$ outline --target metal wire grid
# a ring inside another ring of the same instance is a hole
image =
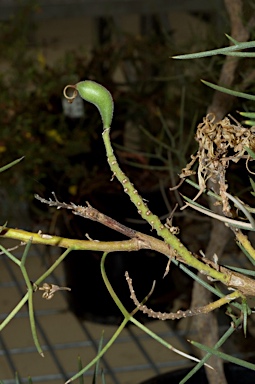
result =
[[[105,344],[116,330],[116,326],[112,326],[80,321],[68,311],[64,292],[58,292],[51,301],[42,299],[39,293],[34,299],[36,324],[40,341],[46,358],[40,357],[34,346],[29,325],[28,313],[26,305],[0,334],[0,379],[6,384],[15,384],[14,373],[18,372],[23,383],[27,383],[27,377],[31,375],[34,383],[40,383],[61,384],[78,371],[77,357],[81,356],[84,365],[91,361],[96,355],[102,330],[104,329],[104,342]],[[123,332],[101,361],[107,384],[135,384],[164,372],[188,366],[189,362],[158,344],[147,335],[135,327],[129,326]],[[0,306],[1,310],[0,321],[4,319],[23,296],[25,292],[25,286],[18,269],[5,255],[0,255]],[[192,353],[185,339],[185,327],[183,331],[171,329],[172,322],[157,321],[149,323],[148,327],[171,344],[185,352]],[[51,264],[53,255],[49,256],[49,248],[38,246],[32,246],[27,261],[27,265],[30,278],[35,280]],[[61,265],[51,276],[48,281],[58,285],[64,285],[64,275]],[[86,384],[90,383],[93,375],[93,368],[84,374]]]
[[[29,324],[28,313],[26,305],[22,309],[0,335],[0,365],[1,379],[7,384],[15,384],[14,373],[18,372],[23,382],[27,382],[27,378],[30,374],[34,383],[50,383],[55,384],[62,383],[77,372],[77,356],[81,356],[84,364],[89,362],[96,354],[102,330],[104,329],[104,343],[106,343],[117,327],[80,321],[67,310],[64,294],[58,292],[51,301],[43,300],[38,292],[34,299],[36,324],[40,342],[45,353],[45,358],[41,358],[38,354],[32,340]],[[101,362],[105,375],[107,384],[137,383],[145,379],[177,367],[187,366],[188,362],[159,345],[135,327],[131,326],[125,329]],[[0,255],[0,262],[1,273],[0,278],[0,297],[1,309],[0,320],[3,320],[23,296],[25,292],[25,286],[18,269],[5,255]],[[40,246],[32,246],[27,261],[30,279],[35,279],[46,269],[49,264],[48,248]],[[171,330],[166,322],[152,322],[149,327],[178,348],[187,350],[184,333]],[[55,284],[64,285],[64,277],[62,267],[53,273],[48,281]],[[84,375],[92,377],[93,368]],[[91,379],[87,379],[88,384]]]

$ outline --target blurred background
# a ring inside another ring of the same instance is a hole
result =
[[[122,238],[102,227],[73,216],[68,212],[52,210],[34,199],[35,192],[47,199],[54,190],[59,200],[84,205],[87,200],[96,208],[128,226],[150,234],[150,230],[139,217],[115,180],[110,183],[111,173],[108,168],[101,138],[102,127],[97,109],[78,98],[71,106],[61,97],[64,86],[88,79],[97,81],[109,89],[114,98],[115,110],[112,128],[112,141],[121,166],[130,177],[143,196],[148,199],[150,208],[164,220],[168,217],[176,203],[182,204],[177,192],[169,193],[169,187],[178,184],[178,175],[196,149],[196,144],[193,139],[196,126],[205,114],[212,97],[212,91],[200,83],[200,78],[217,83],[223,58],[219,57],[184,62],[171,59],[173,55],[216,48],[229,44],[223,33],[229,33],[229,23],[222,0],[116,0],[14,1],[0,0],[0,124],[0,157],[2,166],[24,155],[24,160],[9,171],[1,174],[0,193],[2,204],[0,217],[2,223],[28,230],[84,239],[87,232],[94,240],[116,240]],[[77,356],[81,356],[83,363],[87,363],[95,356],[102,330],[106,340],[114,331],[121,318],[102,283],[99,269],[100,253],[73,252],[52,277],[52,283],[71,286],[72,292],[47,302],[36,295],[35,307],[38,327],[46,356],[43,360],[35,350],[30,332],[26,307],[1,334],[0,377],[7,384],[12,384],[15,370],[23,379],[31,375],[36,383],[60,384],[78,370]],[[173,268],[167,278],[162,280],[166,261],[162,256],[145,251],[139,255],[110,254],[107,267],[109,278],[127,308],[133,309],[124,279],[124,270],[129,270],[139,297],[144,297],[155,278],[159,281],[151,304],[155,310],[166,311],[189,307],[191,281]],[[154,342],[130,325],[102,361],[107,383],[134,384],[164,372],[189,365],[188,361],[179,357]],[[1,254],[0,290],[1,319],[4,319],[25,291],[24,283],[9,261]],[[177,225],[184,227],[180,237],[195,252],[208,243],[210,222],[196,215],[179,213],[175,216]],[[151,321],[149,327],[176,346],[191,353],[185,339],[188,324],[187,320],[175,323]],[[31,280],[35,280],[58,255],[58,251],[39,246],[33,248],[28,260]],[[249,71],[251,65],[243,62],[237,84],[242,81],[242,71]],[[247,2],[245,12],[250,13],[252,2]],[[246,90],[253,93],[252,83],[247,85]],[[185,194],[189,196],[190,190],[186,185]],[[150,267],[144,274],[144,264]],[[13,244],[4,243],[8,248]],[[194,227],[197,235],[194,239]]]

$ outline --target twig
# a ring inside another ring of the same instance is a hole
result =
[[[52,192],[53,196],[54,196],[54,200],[51,199],[47,200],[43,198],[42,199],[39,195],[35,195],[35,198],[44,203],[50,206],[54,206],[58,209],[62,208],[72,210],[72,213],[81,217],[95,221],[100,223],[116,231],[121,233],[130,238],[136,238],[136,231],[128,227],[127,227],[108,216],[100,212],[94,208],[86,201],[87,207],[80,206],[73,203],[68,204],[63,202],[60,202],[57,198],[54,192]]]
[[[180,310],[175,313],[173,312],[167,313],[157,312],[149,308],[145,305],[139,302],[137,298],[132,284],[132,280],[129,276],[128,272],[125,272],[125,276],[127,281],[131,296],[130,296],[137,308],[149,317],[156,318],[162,320],[174,320],[202,314],[207,314],[212,311],[242,296],[239,291],[235,291],[230,294],[225,296],[222,298],[202,307],[195,308],[193,309],[189,309],[185,311]],[[155,285],[155,281],[154,280],[152,291]]]
[[[8,249],[6,250],[10,252],[15,250],[21,247],[21,246],[25,246],[27,244],[24,242],[19,242],[21,243],[17,245],[10,248],[6,248]],[[6,252],[2,251],[1,250],[0,255],[2,255]]]
[[[201,271],[205,274],[226,284],[229,282],[229,277],[223,274],[219,271],[212,268],[207,265],[198,258],[191,254],[191,253],[180,241],[174,234],[173,235],[167,226],[160,223],[161,228],[160,230],[161,234],[165,241],[165,243],[153,237],[131,229],[119,223],[115,220],[94,209],[91,205],[87,203],[88,207],[78,206],[72,203],[68,204],[59,202],[55,196],[55,202],[51,199],[47,200],[36,195],[36,198],[45,203],[51,206],[55,206],[59,209],[62,208],[71,209],[74,214],[96,221],[100,223],[124,234],[134,240],[137,240],[138,249],[144,248],[149,249],[154,249],[157,251],[168,255],[168,257],[173,257]],[[100,243],[93,241],[91,242],[96,244],[96,249],[100,248]],[[45,241],[49,240],[49,244],[52,245],[53,239],[45,239]],[[158,221],[157,216],[153,215],[154,219]],[[165,250],[162,252],[162,246]],[[132,250],[130,249],[121,249],[124,250]],[[109,251],[109,248],[104,250]],[[167,247],[167,253],[165,252]]]

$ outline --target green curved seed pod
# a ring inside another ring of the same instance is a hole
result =
[[[75,87],[83,99],[93,104],[98,108],[103,124],[104,129],[110,128],[112,120],[113,114],[113,110],[114,106],[112,97],[110,93],[106,88],[99,84],[93,81],[85,80],[77,83]]]

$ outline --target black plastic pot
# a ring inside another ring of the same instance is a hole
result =
[[[255,372],[251,370],[245,368],[231,363],[225,363],[224,368],[226,379],[229,384],[255,384]],[[187,368],[188,369],[183,369],[163,374],[145,381],[139,384],[177,384],[189,373],[191,369]],[[197,372],[188,380],[187,384],[209,384],[205,373],[205,369],[203,368]]]

